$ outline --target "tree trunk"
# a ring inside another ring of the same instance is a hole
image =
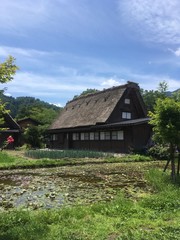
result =
[[[170,144],[170,152],[171,166],[171,176],[174,183],[176,179],[175,164],[175,153],[174,155],[175,149],[173,144]]]
[[[166,164],[163,171],[165,172],[171,160],[172,159],[169,159]]]
[[[177,174],[179,177],[180,167],[180,151],[178,154],[178,163],[177,170]]]

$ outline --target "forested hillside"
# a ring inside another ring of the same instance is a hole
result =
[[[1,98],[2,102],[6,103],[6,109],[11,111],[10,112],[11,116],[17,120],[22,119],[28,117],[30,117],[36,120],[37,120],[43,124],[50,124],[57,115],[61,109],[61,108],[54,105],[40,100],[33,97],[17,97],[17,98],[6,96],[1,93],[0,96],[0,100]]]

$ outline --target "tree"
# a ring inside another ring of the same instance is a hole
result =
[[[40,148],[41,146],[42,141],[40,132],[38,131],[40,131],[38,127],[36,126],[30,126],[25,130],[24,134],[24,138],[26,143],[32,148]]]
[[[79,95],[75,95],[73,99],[77,99],[76,98],[84,96],[98,92],[100,91],[96,89],[87,89],[84,91]]]
[[[166,97],[167,90],[168,88],[168,84],[164,81],[163,81],[159,83],[158,90],[145,90],[141,89],[141,93],[146,106],[148,111],[154,111],[154,107],[158,98],[163,99]]]
[[[2,83],[2,84],[10,81],[14,78],[13,77],[18,69],[19,68],[15,65],[14,61],[15,63],[15,58],[14,58],[11,56],[10,56],[4,61],[6,62],[0,63],[0,83]],[[0,99],[0,124],[2,124],[4,120],[3,116],[5,112],[8,112],[5,109],[5,103],[4,105]],[[2,91],[1,92],[2,94]]]
[[[6,62],[0,63],[0,83],[5,83],[10,81],[13,80],[13,77],[18,69],[19,69],[15,64],[15,58],[14,58],[11,56],[10,56],[4,61]]]
[[[153,126],[153,133],[154,133],[153,137],[156,142],[168,145],[169,146],[170,154],[170,158],[166,165],[165,169],[165,171],[167,167],[170,161],[171,161],[171,175],[173,180],[175,181],[176,177],[175,164],[175,151],[180,144],[180,102],[176,102],[174,99],[170,98],[166,98],[164,99],[158,99],[154,108],[154,112],[155,113],[151,112],[149,114],[151,118],[150,122]],[[179,174],[179,170],[178,168],[177,174]],[[179,167],[179,162],[178,165]]]

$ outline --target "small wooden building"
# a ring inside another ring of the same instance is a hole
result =
[[[7,148],[9,149],[13,149],[15,147],[19,146],[21,134],[21,129],[19,125],[17,123],[11,116],[11,115],[7,113],[3,115],[4,119],[4,123],[0,125],[0,147],[2,147],[4,143],[10,135],[11,136],[14,138],[14,142],[8,145]]]
[[[50,135],[50,148],[57,149],[78,149],[103,151],[122,153],[126,153],[133,149],[136,150],[141,150],[146,148],[151,134],[151,128],[148,124],[149,119],[146,110],[140,91],[138,84],[129,81],[127,84],[105,90],[85,96],[80,97],[67,103],[63,110],[55,121],[53,122],[48,131]]]
[[[24,118],[17,121],[18,125],[23,129],[25,129],[29,127],[30,126],[38,126],[40,123],[36,120],[29,117],[25,118]]]

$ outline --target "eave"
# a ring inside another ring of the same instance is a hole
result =
[[[108,124],[104,123],[104,124],[93,125],[89,126],[80,126],[72,128],[65,128],[53,129],[49,129],[48,132],[49,133],[72,132],[90,131],[94,131],[109,129],[113,129],[118,128],[131,126],[144,124],[149,122],[150,118],[141,118],[139,119],[133,119],[114,123]]]

